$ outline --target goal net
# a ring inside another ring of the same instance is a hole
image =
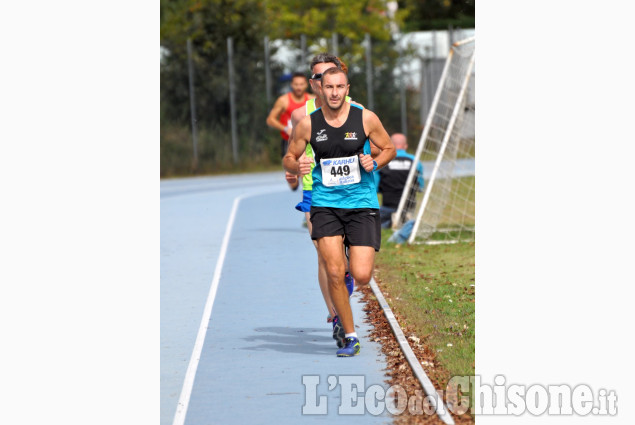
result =
[[[411,200],[412,187],[415,182],[416,166],[411,169],[397,210],[393,219],[393,228],[399,228],[405,224],[413,227],[407,243],[450,243],[474,240],[475,212],[475,132],[474,127],[475,107],[474,84],[474,61],[475,37],[455,42],[448,55],[417,149],[415,157],[424,167],[425,182],[423,191],[417,194],[416,203]]]

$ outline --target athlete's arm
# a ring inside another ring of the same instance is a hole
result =
[[[377,157],[381,152],[381,150],[371,141],[370,147],[371,151],[371,154],[370,154],[372,158],[377,158]]]
[[[291,117],[292,127],[296,127],[301,120],[306,116],[306,103],[305,105],[301,107],[296,109],[292,112]]]
[[[288,172],[297,175],[304,175],[310,173],[312,160],[314,159],[303,156],[307,145],[310,141],[311,129],[311,121],[310,117],[306,116],[293,129],[292,136],[289,140],[289,144],[287,152],[283,159],[283,167]]]
[[[284,112],[288,105],[288,99],[286,95],[282,95],[277,99],[266,120],[266,124],[271,127],[280,130],[278,131],[288,132],[288,128],[279,121],[279,116]]]
[[[370,145],[371,152],[371,156],[372,158],[376,158],[379,154],[382,151],[372,143]],[[363,105],[351,99],[351,104],[354,104],[359,106],[364,109],[365,109]]]
[[[374,159],[377,163],[377,169],[382,168],[396,156],[396,150],[388,134],[376,114],[364,108],[363,113],[363,125],[366,133],[371,142],[371,148],[373,144],[381,151]],[[360,154],[360,162],[362,166],[367,172],[371,172],[374,168],[373,157],[369,155]]]
[[[292,131],[289,137],[289,145],[290,147],[295,134],[295,129],[300,121],[306,116],[306,106],[303,106],[294,110],[291,115],[290,120],[292,124]],[[293,184],[297,181],[297,175],[291,173],[285,170],[285,177],[288,183]],[[306,154],[304,151],[302,155],[299,159],[301,161],[306,158]]]

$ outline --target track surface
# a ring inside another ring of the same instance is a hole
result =
[[[390,423],[388,415],[338,415],[341,387],[328,391],[327,378],[331,375],[363,375],[366,387],[377,383],[386,388],[384,370],[386,362],[378,344],[367,339],[368,325],[364,323],[358,293],[353,294],[352,306],[362,345],[362,353],[354,358],[336,358],[336,345],[331,337],[331,325],[325,322],[326,311],[317,281],[316,253],[302,222],[303,214],[293,209],[302,194],[288,190],[281,172],[244,175],[170,180],[161,182],[161,425],[172,424],[211,284],[235,197],[244,196],[238,205],[200,358],[185,419],[187,425],[212,424],[275,423],[282,424],[303,422]],[[302,382],[303,375],[320,375],[317,396],[328,396],[328,415],[302,415],[302,406],[306,403],[307,393]]]

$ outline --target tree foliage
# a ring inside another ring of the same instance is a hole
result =
[[[264,89],[260,85],[263,75],[262,53],[264,49],[264,36],[268,35],[272,39],[299,39],[303,33],[311,45],[315,46],[319,39],[329,39],[334,31],[341,39],[340,53],[349,61],[356,62],[364,58],[361,42],[367,32],[375,41],[390,41],[390,23],[400,26],[408,12],[400,9],[394,17],[389,16],[384,0],[317,0],[310,2],[299,0],[269,0],[265,1],[241,0],[161,0],[161,24],[160,29],[161,45],[169,53],[161,63],[162,120],[187,123],[189,118],[189,104],[186,43],[188,38],[192,40],[196,73],[195,77],[197,100],[201,115],[220,118],[228,110],[227,77],[227,38],[232,37],[237,58],[242,58],[236,66],[238,88],[258,87],[252,95],[262,96]],[[379,57],[375,59],[376,65],[386,65],[386,61]],[[252,105],[262,112],[260,106]]]
[[[475,18],[475,0],[399,0],[399,7],[407,9],[409,13],[408,21],[405,23],[404,30],[409,31],[438,30],[443,30],[448,28],[448,26],[468,28],[474,28]]]
[[[298,49],[301,35],[306,36],[307,48],[305,63],[298,62],[298,68],[308,73],[308,62],[313,53],[332,49],[330,42],[333,33],[338,34],[338,54],[349,66],[352,93],[355,99],[367,103],[364,37],[368,32],[373,40],[372,57],[375,93],[375,110],[388,121],[387,128],[399,123],[398,83],[394,81],[393,71],[398,58],[391,35],[395,28],[402,30],[415,21],[416,30],[424,29],[435,19],[454,19],[473,12],[473,1],[443,0],[401,0],[396,15],[391,16],[385,0],[167,0],[161,0],[160,41],[162,49],[161,71],[161,123],[162,171],[165,152],[188,152],[187,141],[180,141],[189,132],[190,116],[187,40],[192,39],[195,96],[200,136],[200,163],[221,164],[229,162],[226,154],[231,144],[227,38],[233,38],[238,128],[241,155],[268,155],[272,162],[278,162],[279,135],[264,123],[271,105],[265,96],[264,38],[285,40]],[[274,81],[286,70],[272,62],[270,68]],[[169,144],[166,138],[172,135],[182,144],[179,148]]]
[[[209,54],[226,49],[226,38],[231,36],[235,39],[237,44],[250,43],[261,39],[264,34],[265,18],[263,1],[237,0],[161,0],[161,44],[171,50],[185,45],[187,38],[191,38],[203,55]]]
[[[343,37],[355,41],[362,41],[365,33],[369,33],[374,39],[385,41],[390,40],[390,25],[392,21],[399,27],[403,24],[403,20],[407,14],[406,10],[400,10],[391,19],[384,0],[351,1],[347,0],[317,0],[313,1],[291,0],[282,0],[278,1],[270,1],[266,11],[268,24],[267,31],[272,38],[296,38],[303,34],[310,38],[329,37],[334,32]]]

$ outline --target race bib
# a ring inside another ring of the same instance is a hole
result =
[[[361,176],[359,166],[359,160],[358,156],[350,156],[352,157],[338,158],[320,159],[320,163],[322,172],[322,183],[327,187],[347,185],[361,182]]]

